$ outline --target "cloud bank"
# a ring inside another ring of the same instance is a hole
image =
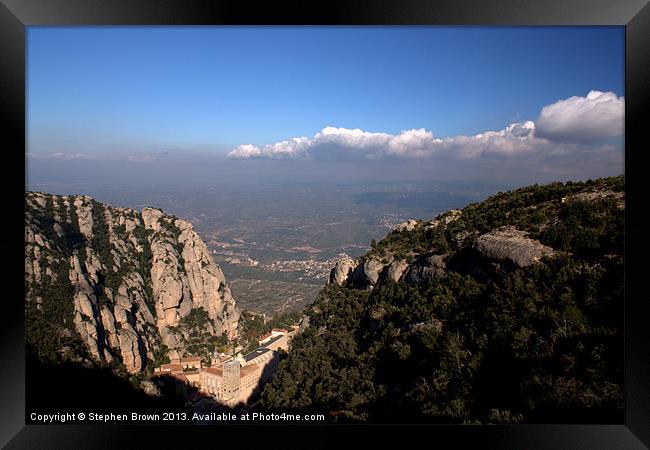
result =
[[[591,90],[586,97],[575,96],[554,103],[543,108],[537,120],[538,136],[558,141],[587,142],[604,139],[622,134],[624,123],[624,97],[618,97],[612,92],[603,92]]]
[[[584,97],[577,96],[558,101],[543,108],[535,121],[530,120],[511,124],[499,131],[488,131],[471,136],[461,135],[443,138],[435,137],[432,132],[425,129],[405,130],[396,135],[346,128],[326,127],[311,138],[298,137],[262,146],[247,144],[240,145],[227,154],[232,159],[279,159],[376,160],[390,158],[416,159],[421,158],[443,158],[476,159],[484,157],[500,158],[534,154],[565,154],[575,151],[584,143],[594,143],[622,135],[624,130],[624,99],[611,92],[592,91]]]
[[[72,161],[125,161],[138,163],[143,162],[151,162],[158,161],[166,156],[170,153],[166,150],[149,153],[127,154],[116,153],[118,154],[96,153],[92,154],[57,152],[47,154],[33,153],[28,153],[26,157],[37,160],[49,160]]]

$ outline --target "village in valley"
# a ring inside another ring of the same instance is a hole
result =
[[[229,354],[216,351],[210,362],[206,364],[200,356],[187,356],[174,359],[170,362],[154,369],[154,378],[160,386],[168,386],[172,384],[176,394],[182,396],[192,403],[207,399],[224,406],[233,407],[240,405],[254,406],[265,384],[272,379],[282,355],[290,352],[292,339],[308,326],[308,318],[304,317],[298,324],[285,328],[273,328],[270,332],[258,337],[257,341],[258,347],[246,354],[241,353],[241,346],[236,348]]]

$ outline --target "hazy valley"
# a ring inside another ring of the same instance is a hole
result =
[[[315,232],[311,241],[280,237],[282,228],[317,230],[316,220],[344,219],[313,206],[313,215],[299,222],[290,207],[310,204],[310,192],[290,198],[285,216],[272,215],[259,204],[267,221],[243,216],[266,227],[246,227],[246,220],[228,234],[195,233],[193,223],[142,204],[132,210],[98,202],[89,196],[56,196],[34,192],[26,192],[26,296],[28,349],[41,361],[58,361],[113,370],[118,377],[129,379],[135,387],[161,395],[151,381],[167,374],[173,378],[160,386],[183,386],[194,410],[203,411],[205,391],[214,397],[206,407],[238,406],[327,412],[329,420],[344,422],[419,421],[446,423],[572,422],[579,413],[586,421],[607,422],[619,420],[622,409],[622,313],[625,193],[623,177],[530,186],[498,194],[424,219],[404,221],[374,239],[353,258],[344,251],[357,245],[350,237],[339,247],[327,247],[329,234]],[[351,232],[386,227],[385,218],[404,213],[396,209],[377,218],[358,196],[337,196],[342,211],[346,201],[356,201],[363,213],[346,222]],[[226,366],[237,368],[235,396],[223,403]],[[231,280],[214,261],[228,261]],[[260,311],[275,316],[269,321],[259,318]],[[217,387],[210,388],[209,376],[218,377]],[[204,226],[209,214],[196,211]],[[258,192],[259,202],[270,200]]]
[[[462,207],[471,202],[478,201],[499,190],[499,185],[466,182],[414,183],[279,183],[275,182],[232,187],[226,185],[149,187],[136,185],[92,186],[34,184],[33,189],[64,194],[85,193],[102,202],[138,210],[149,205],[191,222],[207,245],[215,261],[222,268],[240,308],[269,315],[280,312],[299,311],[314,300],[337,260],[347,255],[354,258],[368,252],[372,239],[380,240],[398,224],[409,219],[430,219],[444,210]]]

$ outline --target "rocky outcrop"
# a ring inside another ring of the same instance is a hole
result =
[[[342,276],[343,272],[338,265],[332,270],[331,284],[346,285],[360,289],[370,289],[377,285],[387,281],[397,282],[404,281],[413,285],[422,285],[433,279],[435,275],[444,276],[446,255],[433,255],[419,258],[410,263],[404,259],[396,259],[392,256],[381,259],[374,257],[366,259],[354,266],[354,270],[347,272],[347,276]]]
[[[214,323],[216,334],[225,334],[233,340],[236,336],[239,313],[224,275],[219,266],[214,263],[206,245],[194,230],[190,223],[182,220],[170,218],[159,210],[151,208],[145,208],[142,213],[145,228],[155,231],[151,240],[152,260],[151,276],[159,327],[174,327],[194,308],[203,308]],[[169,235],[161,231],[169,228],[175,236],[175,240],[170,239]],[[168,340],[167,345],[174,344],[172,340]]]
[[[484,256],[490,259],[501,260],[508,260],[520,267],[526,267],[538,261],[545,256],[551,256],[555,253],[553,249],[540,243],[539,241],[529,238],[527,233],[519,230],[513,227],[502,227],[480,236],[479,236],[475,244],[475,249]]]
[[[408,255],[397,256],[389,251],[382,250],[371,252],[366,256],[353,260],[349,257],[338,261],[330,273],[329,284],[345,285],[359,289],[371,289],[375,286],[389,280],[393,282],[405,281],[414,285],[420,285],[433,278],[434,275],[443,273],[445,269],[445,255],[437,255],[426,257],[420,257],[412,252]],[[428,232],[439,227],[444,227],[457,220],[463,215],[461,210],[451,210],[439,215],[430,221],[409,220],[400,224],[393,230],[392,235],[411,232]],[[460,243],[471,234],[462,232],[458,237]]]
[[[160,389],[154,382],[150,381],[142,381],[141,383],[143,391],[148,395],[154,397],[161,397],[162,395]]]
[[[339,260],[332,269],[328,280],[328,284],[334,284],[341,285],[345,283],[349,277],[356,267],[356,263],[351,257],[346,257]]]
[[[200,307],[209,315],[207,330],[210,334],[225,335],[231,340],[237,336],[239,311],[222,271],[212,259],[207,247],[190,223],[168,215],[157,209],[145,208],[142,212],[100,204],[87,196],[57,196],[30,192],[26,195],[25,234],[26,247],[25,276],[27,289],[25,301],[42,310],[44,289],[54,289],[58,292],[69,292],[69,298],[57,298],[58,303],[68,301],[72,304],[71,315],[67,316],[65,305],[60,305],[61,316],[51,319],[60,322],[62,332],[75,331],[84,344],[90,357],[99,362],[119,361],[132,373],[141,371],[166,344],[170,358],[186,354],[185,342],[177,327],[183,318]]]
[[[409,284],[416,286],[426,285],[428,283],[434,280],[436,276],[440,277],[445,276],[446,260],[446,255],[430,255],[432,256],[422,257],[410,264],[407,271],[404,276],[404,281]]]
[[[455,221],[459,219],[462,215],[462,211],[457,209],[453,209],[441,214],[426,224],[425,228],[429,229],[438,227],[440,225],[446,226]]]
[[[612,198],[616,200],[617,206],[620,210],[625,208],[625,193],[621,191],[616,192],[611,190],[597,190],[595,191],[591,191],[579,193],[564,199],[564,201],[582,201],[587,202],[596,200]]]
[[[394,282],[399,281],[409,266],[408,262],[403,259],[398,259],[393,261],[389,264],[385,270],[385,277],[390,280]]]
[[[405,231],[409,231],[414,230],[418,223],[416,220],[409,220],[407,221],[399,224],[395,229],[395,231],[400,232]]]
[[[358,265],[350,277],[353,284],[358,287],[365,288],[374,286],[377,282],[386,264],[376,257],[370,257]]]
[[[358,289],[370,289],[386,281],[404,282],[413,286],[425,286],[437,277],[445,277],[448,270],[474,273],[481,270],[475,259],[476,253],[467,254],[476,251],[489,260],[508,261],[519,267],[526,267],[538,261],[545,256],[552,256],[556,251],[527,236],[528,234],[513,227],[502,227],[479,236],[475,230],[452,232],[448,238],[450,253],[456,255],[453,260],[445,253],[434,247],[425,247],[416,252],[402,249],[396,253],[386,246],[377,248],[355,261],[349,258],[339,261],[330,273],[330,284],[344,285]],[[401,233],[419,233],[422,240],[426,239],[427,233],[446,233],[450,225],[463,217],[462,210],[451,210],[439,215],[431,221],[420,221],[410,220],[399,225],[390,236],[393,240]],[[448,268],[448,258],[451,264]]]

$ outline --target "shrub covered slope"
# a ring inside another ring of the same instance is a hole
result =
[[[289,357],[281,363],[277,377],[263,391],[262,405],[266,408],[286,408],[326,412],[335,421],[472,423],[561,422],[622,422],[624,194],[623,176],[605,179],[534,186],[498,194],[461,210],[446,213],[429,222],[419,221],[395,230],[355,262],[343,279],[333,280],[306,311],[311,323],[305,332],[295,338]]]

